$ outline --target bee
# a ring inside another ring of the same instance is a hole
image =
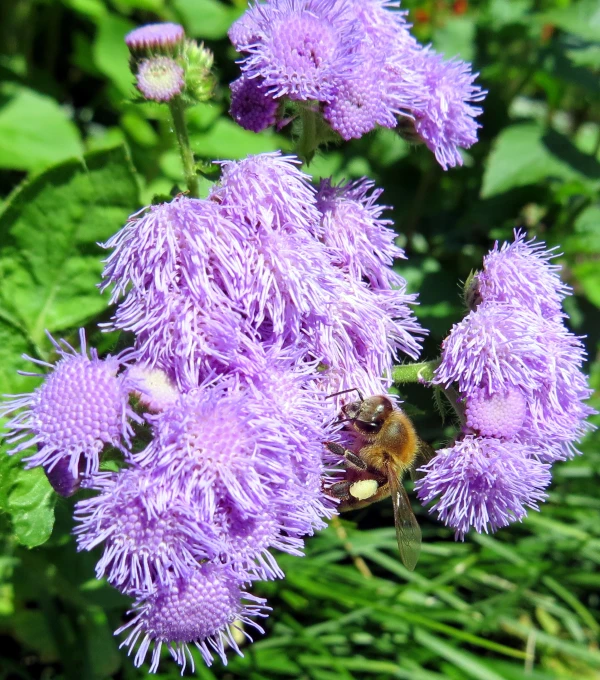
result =
[[[395,407],[389,398],[382,395],[363,398],[359,391],[360,400],[345,404],[342,408],[342,422],[346,422],[359,436],[360,447],[355,453],[338,443],[326,442],[326,447],[334,454],[344,458],[345,466],[345,479],[332,484],[324,490],[327,494],[340,500],[339,508],[341,512],[361,508],[392,495],[397,542],[402,562],[410,571],[414,570],[419,557],[421,542],[421,531],[413,512],[401,479],[407,471],[414,478],[416,469],[430,460],[435,453],[431,447],[420,439],[410,418],[401,410]]]

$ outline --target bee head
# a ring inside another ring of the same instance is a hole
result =
[[[378,432],[387,418],[394,409],[392,402],[385,396],[380,395],[367,398],[363,400],[348,403],[342,407],[342,412],[352,424],[354,428],[360,432],[367,434],[374,434]]]

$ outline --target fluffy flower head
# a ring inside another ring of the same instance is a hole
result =
[[[480,438],[473,435],[468,435],[455,443],[453,447],[439,450],[436,456],[422,469],[426,475],[416,482],[417,493],[423,504],[436,501],[430,510],[436,511],[443,522],[455,529],[457,538],[463,539],[467,531],[472,527],[479,532],[494,531],[526,516],[526,507],[538,510],[537,503],[545,499],[544,490],[551,480],[549,465],[536,461],[537,449],[520,442],[513,442],[492,438]]]
[[[328,101],[335,92],[338,82],[350,72],[355,61],[354,52],[360,34],[355,23],[349,20],[346,2],[338,0],[333,2],[322,0],[275,0],[267,5],[256,4],[248,11],[249,17],[233,34],[237,43],[236,48],[247,54],[242,63],[242,69],[249,78],[260,77],[269,93],[276,97],[286,96],[293,100],[305,100]]]
[[[266,616],[264,601],[241,591],[241,580],[225,568],[210,564],[204,564],[199,566],[185,578],[179,579],[175,585],[141,597],[135,604],[136,616],[116,633],[132,628],[123,645],[127,646],[130,654],[138,639],[143,637],[135,656],[135,665],[140,666],[144,661],[150,647],[154,645],[150,669],[151,674],[157,671],[162,645],[166,644],[173,658],[184,670],[189,659],[193,672],[194,662],[188,646],[193,645],[199,649],[206,664],[212,665],[214,651],[226,665],[225,644],[242,655],[230,629],[238,621],[259,631],[264,632],[250,617]]]
[[[472,74],[470,65],[459,60],[444,60],[443,56],[426,49],[422,49],[416,64],[422,78],[425,95],[422,105],[412,108],[415,132],[435,155],[437,160],[445,170],[463,163],[459,148],[470,148],[477,140],[477,129],[481,126],[474,120],[483,110],[472,104],[482,101],[487,93],[474,83],[477,74]]]
[[[182,578],[197,567],[198,562],[216,554],[219,544],[211,528],[203,522],[194,509],[177,496],[169,479],[151,470],[132,468],[116,473],[100,473],[94,477],[92,487],[100,492],[97,496],[78,502],[74,513],[79,525],[75,529],[79,550],[91,550],[104,541],[104,552],[97,565],[96,574],[99,579],[106,576],[110,583],[125,592],[154,592],[158,586],[172,586],[177,578]]]
[[[121,376],[117,376],[120,366],[119,358],[110,357],[100,361],[94,348],[87,355],[85,334],[80,330],[81,354],[64,341],[58,342],[50,338],[60,358],[56,366],[33,359],[34,363],[54,369],[32,394],[17,395],[1,407],[0,413],[7,414],[18,409],[25,409],[6,425],[11,431],[7,441],[17,444],[12,452],[18,452],[37,445],[37,452],[26,459],[30,468],[41,464],[49,471],[62,460],[69,460],[69,471],[73,478],[78,478],[81,469],[87,476],[98,471],[101,450],[107,445],[126,450],[132,432],[127,418],[137,419],[128,402],[128,386]]]
[[[562,317],[562,300],[571,293],[571,289],[561,281],[559,274],[561,267],[552,263],[552,259],[558,256],[551,249],[547,250],[544,243],[537,242],[533,239],[527,241],[523,231],[516,230],[513,243],[505,242],[500,247],[497,241],[493,249],[484,257],[482,270],[477,276],[479,294],[482,300],[487,301],[506,302],[531,309],[547,318]]]

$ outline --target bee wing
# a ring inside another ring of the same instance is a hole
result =
[[[419,558],[421,543],[421,531],[411,507],[409,499],[396,470],[388,463],[387,470],[389,489],[392,497],[397,541],[401,559],[406,568],[413,572]]]
[[[436,451],[426,442],[420,439],[419,440],[419,446],[415,457],[409,471],[412,482],[422,477],[424,474],[417,469],[425,465],[436,455]]]

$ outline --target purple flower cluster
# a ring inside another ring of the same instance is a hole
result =
[[[591,426],[585,420],[594,411],[585,403],[591,393],[581,368],[586,355],[581,340],[565,327],[561,301],[571,292],[558,276],[559,266],[552,264],[555,254],[541,243],[525,240],[524,232],[516,231],[514,242],[496,246],[484,259],[482,271],[475,274],[467,286],[466,297],[472,311],[455,327],[443,343],[442,359],[435,376],[435,383],[458,391],[459,403],[464,410],[464,423],[461,435],[453,446],[444,449],[425,467],[426,475],[417,483],[419,496],[424,503],[436,500],[432,508],[462,538],[471,526],[480,531],[495,530],[525,516],[527,507],[537,509],[537,503],[545,498],[544,490],[550,481],[551,463],[572,457],[576,451],[575,444]]]
[[[254,619],[266,615],[265,601],[246,592],[253,581],[284,576],[271,550],[302,555],[304,537],[319,529],[335,511],[335,502],[322,491],[322,477],[330,462],[323,442],[331,437],[338,408],[330,393],[354,387],[369,395],[384,392],[398,351],[416,359],[423,333],[410,310],[415,298],[405,292],[405,281],[390,268],[395,258],[404,257],[377,201],[381,193],[365,180],[337,187],[326,181],[315,189],[294,161],[275,152],[223,164],[221,179],[204,201],[183,196],[136,214],[105,246],[113,251],[105,262],[103,289],[112,287],[112,302],[118,304],[109,328],[133,333],[133,345],[118,356],[100,360],[55,343],[61,359],[34,394],[17,396],[4,407],[5,412],[26,408],[9,423],[19,451],[34,443],[39,449],[28,462],[62,474],[66,460],[69,477],[60,487],[73,491],[79,482],[99,493],[76,504],[76,536],[80,551],[103,547],[96,574],[135,600],[125,643],[140,665],[151,652],[151,672],[157,669],[163,644],[181,666],[194,661],[189,648],[196,645],[207,664],[215,653],[225,662],[225,645],[239,651],[233,628],[260,628]],[[99,471],[100,454],[108,446],[123,450],[125,465],[119,472]]]
[[[482,111],[476,105],[486,94],[477,86],[469,64],[456,59],[446,61],[429,47],[423,47],[411,36],[404,12],[395,11],[399,4],[385,0],[270,0],[265,3],[254,3],[230,29],[229,36],[234,46],[242,55],[242,76],[232,84],[231,116],[244,128],[258,132],[273,124],[284,100],[318,110],[328,125],[344,140],[360,137],[379,126],[399,129],[413,141],[426,144],[444,169],[463,164],[459,148],[468,148],[477,141],[478,124],[474,120]]]

